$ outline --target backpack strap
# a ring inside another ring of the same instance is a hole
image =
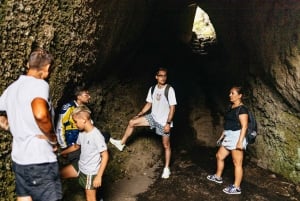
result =
[[[166,84],[165,91],[164,89],[164,94],[168,102],[169,102],[168,96],[169,94],[169,88],[172,86],[170,84]],[[156,86],[157,85],[153,85],[152,87],[151,85],[151,96],[153,100],[153,96],[154,90]]]
[[[169,94],[169,88],[172,86],[168,84],[167,84],[165,88],[165,89],[164,93],[167,100],[169,102],[168,96]]]
[[[236,116],[239,127],[241,128],[241,126],[239,118],[239,113],[242,106],[241,104],[240,107],[239,105],[236,112]]]
[[[153,96],[154,90],[156,85],[152,85],[154,86],[151,86],[151,96],[153,100]]]

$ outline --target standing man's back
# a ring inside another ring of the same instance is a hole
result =
[[[0,98],[0,110],[6,111],[10,130],[13,136],[12,151],[13,170],[16,177],[16,192],[18,201],[29,201],[33,200],[48,201],[55,201],[62,198],[62,194],[61,185],[58,172],[58,165],[57,158],[54,152],[57,142],[52,120],[53,114],[49,94],[49,85],[45,80],[49,75],[50,68],[53,62],[53,58],[51,54],[42,49],[37,49],[30,54],[28,65],[28,71],[26,75],[22,75],[4,91]]]
[[[12,157],[13,161],[17,163],[22,165],[43,163],[56,162],[56,155],[54,154],[51,146],[48,146],[48,142],[45,140],[41,140],[35,136],[42,133],[38,125],[35,121],[34,113],[32,113],[31,102],[37,97],[42,98],[40,99],[48,100],[49,88],[48,84],[43,80],[39,79],[29,76],[21,75],[18,80],[8,87],[7,91],[0,97],[6,96],[6,109],[8,118],[10,125],[10,130],[13,136],[13,142]]]

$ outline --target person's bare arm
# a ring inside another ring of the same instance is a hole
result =
[[[241,150],[243,149],[243,141],[246,135],[247,130],[248,126],[248,114],[240,114],[239,116],[239,120],[241,125],[241,129],[239,139],[236,146],[236,149]]]
[[[108,163],[109,155],[107,150],[104,151],[100,153],[101,155],[101,162],[97,175],[94,180],[93,182],[93,186],[96,188],[101,186],[102,184],[102,177],[106,168],[106,167]]]
[[[70,146],[66,149],[64,150],[59,153],[61,155],[65,155],[75,151],[79,149],[80,147],[81,146],[77,144],[73,144],[75,145]]]
[[[2,116],[1,114],[0,119],[0,129],[4,129],[2,130],[8,131],[9,130],[9,126],[7,117],[6,116]]]
[[[49,111],[48,105],[47,101],[41,98],[35,98],[31,103],[32,111],[37,124],[43,133],[48,139],[51,145],[52,144],[53,145],[57,143],[57,139],[52,122],[51,115]]]
[[[142,109],[141,112],[140,111],[137,115],[137,117],[143,116],[152,106],[152,104],[153,103],[147,102]]]
[[[173,119],[175,112],[175,105],[171,105],[170,108],[170,110],[168,116],[167,122],[171,122]]]
[[[172,122],[175,112],[175,105],[170,105],[170,110],[168,116],[166,125],[164,127],[164,131],[165,133],[169,133],[170,131],[171,126],[170,122]]]

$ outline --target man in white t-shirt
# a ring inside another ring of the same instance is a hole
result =
[[[12,151],[11,155],[16,182],[16,193],[18,201],[30,201],[34,200],[47,201],[56,201],[62,199],[62,192],[57,158],[54,152],[57,148],[57,140],[53,125],[53,111],[49,96],[49,84],[44,80],[48,78],[53,59],[52,55],[39,47],[30,54],[28,62],[28,70],[26,75],[22,75],[4,91],[0,98],[0,111],[5,111],[8,119],[9,129],[13,136]]]
[[[110,142],[114,145],[121,151],[123,151],[125,144],[127,140],[133,133],[134,127],[139,126],[150,126],[151,129],[155,128],[155,133],[162,136],[162,142],[165,152],[165,166],[162,174],[162,178],[169,178],[171,172],[169,168],[171,156],[170,137],[170,130],[173,125],[172,121],[174,116],[175,110],[175,105],[177,104],[174,90],[171,86],[166,84],[167,76],[167,69],[163,68],[159,68],[155,77],[157,81],[157,85],[150,88],[146,99],[146,103],[141,111],[134,117],[130,121],[121,140],[110,138]],[[151,113],[147,114],[145,113],[151,109]]]

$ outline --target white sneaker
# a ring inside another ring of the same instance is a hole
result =
[[[163,172],[161,178],[167,179],[168,177],[169,179],[170,173],[171,175],[170,169],[166,167],[166,168],[163,169]]]
[[[109,140],[111,144],[112,144],[118,149],[121,151],[123,151],[123,150],[125,146],[125,144],[121,144],[121,140],[116,140],[112,138],[109,139],[111,140]]]

